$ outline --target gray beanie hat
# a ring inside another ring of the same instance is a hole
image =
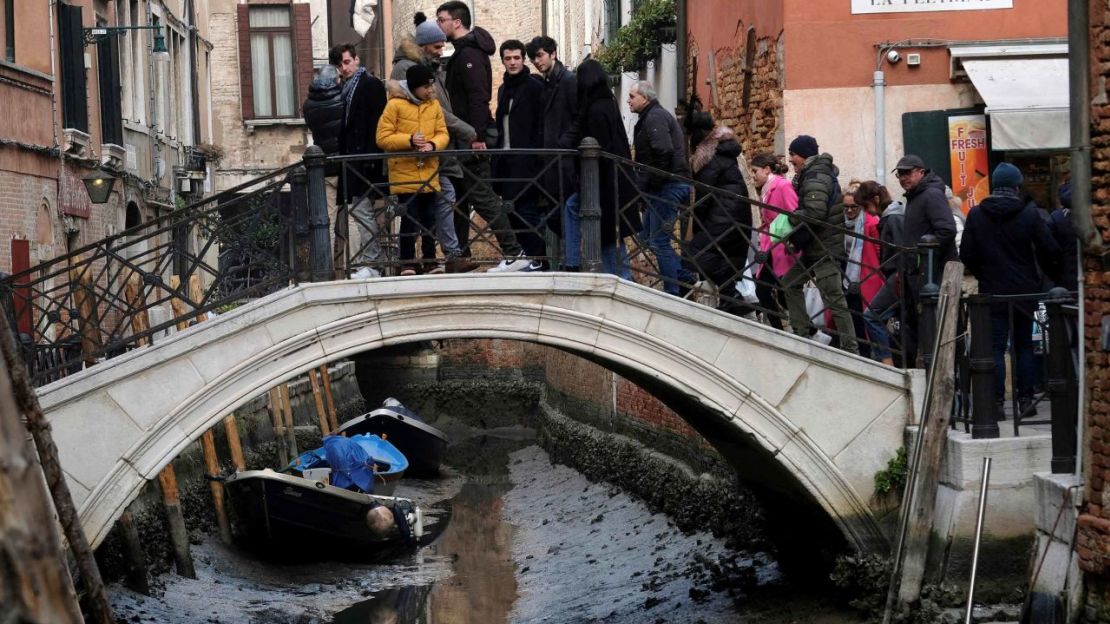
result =
[[[446,41],[446,37],[436,24],[427,21],[417,25],[414,37],[416,44],[422,46],[434,43]]]

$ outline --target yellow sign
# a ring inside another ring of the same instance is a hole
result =
[[[988,174],[989,170],[985,115],[963,115],[949,117],[949,143],[953,194],[962,200],[962,210],[965,215],[988,195],[990,191]]]

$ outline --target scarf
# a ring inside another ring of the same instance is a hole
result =
[[[1010,187],[1000,187],[992,189],[991,194],[995,196],[1015,198],[1020,198],[1020,193],[1019,189]]]
[[[861,261],[864,242],[863,236],[865,223],[865,214],[861,211],[854,220],[845,218],[845,226],[855,232],[856,236],[846,236],[844,240],[845,251],[848,255],[845,277],[849,284],[859,283],[862,265]]]
[[[348,123],[353,97],[360,79],[366,71],[361,65],[352,77],[342,84],[342,96],[345,104],[344,119],[344,127]]]

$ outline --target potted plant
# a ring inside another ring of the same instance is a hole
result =
[[[662,44],[675,42],[677,23],[675,0],[642,0],[635,9],[629,22],[620,27],[613,38],[597,55],[597,60],[611,73],[626,71],[639,71],[646,67],[647,62],[659,57]]]

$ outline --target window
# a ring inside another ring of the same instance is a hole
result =
[[[61,81],[63,86],[62,101],[63,128],[72,128],[88,134],[86,75],[84,65],[84,45],[82,27],[82,7],[60,3],[56,5],[58,9]]]
[[[15,62],[15,15],[14,8],[16,0],[0,0],[3,4],[3,12],[2,16],[3,24],[4,48],[4,59],[10,62]]]
[[[610,44],[614,39],[621,26],[621,21],[620,0],[605,0],[604,8],[605,14],[605,27],[603,41]]]
[[[252,90],[255,117],[296,117],[296,88],[294,79],[292,37],[290,14],[288,7],[280,6],[250,6],[249,16]]]
[[[101,143],[123,146],[123,135],[121,101],[120,64],[120,43],[117,37],[110,37],[97,43],[97,66],[100,103],[101,135]]]

